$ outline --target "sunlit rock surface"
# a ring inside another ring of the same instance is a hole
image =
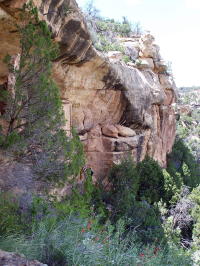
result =
[[[68,132],[71,126],[76,128],[83,142],[87,158],[87,166],[92,168],[95,178],[104,178],[113,163],[118,163],[126,154],[131,154],[135,161],[141,161],[147,154],[159,162],[161,166],[166,167],[166,155],[171,151],[175,136],[175,116],[173,107],[176,97],[176,87],[172,78],[167,71],[167,64],[163,61],[159,52],[159,47],[155,42],[154,37],[149,33],[139,37],[123,38],[119,40],[125,49],[125,53],[131,58],[132,62],[125,63],[119,52],[100,53],[94,47],[83,15],[74,0],[42,0],[34,1],[40,11],[40,18],[46,20],[53,34],[54,40],[60,44],[60,56],[54,61],[53,77],[60,88],[67,122],[66,128]],[[13,55],[19,52],[19,38],[13,27],[13,21],[17,19],[18,9],[27,1],[12,0],[10,1],[0,1],[0,39],[1,59],[8,53]],[[0,63],[0,87],[6,83],[8,74],[5,64]]]

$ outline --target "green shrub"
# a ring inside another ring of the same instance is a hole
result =
[[[180,196],[182,185],[183,187],[183,180],[180,174],[172,170],[170,171],[171,175],[167,171],[166,169],[163,169],[164,183],[164,188],[165,192],[164,195],[163,200],[168,206],[177,202]]]
[[[105,21],[97,21],[97,24],[98,30],[102,31],[106,31],[109,30],[109,23],[108,23]]]
[[[146,245],[152,243],[156,244],[155,243],[160,245],[162,242],[162,245],[165,241],[164,231],[162,225],[162,221],[160,212],[157,206],[153,206],[149,204],[145,201],[135,201],[132,206],[128,221],[128,226],[127,228],[132,231],[135,231],[136,233],[135,237],[138,239],[139,243],[142,243]]]
[[[191,210],[191,214],[194,220],[193,233],[193,248],[195,251],[200,249],[200,187],[199,185],[196,189],[195,187],[189,197],[193,202],[194,203],[194,207]],[[199,257],[199,261],[200,263],[200,259]]]
[[[51,266],[56,265],[62,266],[67,265],[135,265],[139,264],[149,265],[192,265],[190,256],[181,249],[171,243],[171,247],[167,247],[162,240],[163,236],[160,226],[161,221],[159,217],[159,213],[157,209],[146,202],[136,202],[132,208],[132,218],[130,225],[132,230],[126,231],[127,225],[120,219],[113,227],[109,222],[103,225],[99,225],[98,217],[94,216],[88,219],[80,217],[78,212],[62,215],[58,209],[53,209],[44,199],[35,198],[30,209],[32,217],[31,221],[25,219],[20,221],[16,207],[1,201],[3,207],[1,216],[9,213],[6,217],[12,216],[11,222],[13,223],[15,217],[14,227],[11,223],[11,230],[7,230],[7,235],[0,235],[0,249],[12,252],[23,253],[28,259],[36,259]],[[26,223],[28,221],[29,230],[19,230],[17,226],[19,222],[27,228]],[[89,190],[91,195],[93,190]],[[90,200],[90,196],[85,197]],[[9,196],[6,200],[10,201]],[[87,189],[89,184],[86,184]]]
[[[33,5],[31,1],[29,4],[25,5],[21,15],[23,22],[17,26],[20,36],[20,46],[21,50],[19,68],[13,69],[11,61],[8,63],[10,71],[15,76],[16,80],[13,90],[7,97],[7,103],[6,110],[4,117],[8,123],[8,131],[5,136],[1,135],[1,147],[8,149],[13,155],[21,158],[26,157],[26,159],[32,163],[33,169],[38,176],[48,181],[60,183],[66,182],[67,177],[76,177],[80,171],[85,162],[83,148],[79,138],[73,130],[72,134],[72,138],[68,138],[63,128],[66,122],[64,116],[59,88],[55,84],[52,79],[52,62],[58,54],[58,48],[53,41],[46,22],[39,20],[37,10]]]
[[[98,186],[93,184],[92,177],[88,169],[87,173],[86,178],[82,186],[82,188],[77,184],[73,184],[72,192],[70,196],[65,199],[61,202],[54,202],[54,206],[58,212],[59,217],[66,217],[66,216],[71,214],[76,215],[78,215],[82,217],[101,216],[103,220],[107,218],[108,214],[107,213],[106,207],[102,199],[102,193],[99,187]]]
[[[175,141],[175,143],[171,154],[168,155],[168,165],[166,170],[163,170],[163,174],[165,179],[165,196],[164,200],[168,205],[176,203],[180,197],[180,193],[182,188],[184,185],[190,187],[190,189],[197,186],[199,184],[200,178],[199,171],[199,167],[195,159],[188,148],[187,147],[180,138]]]
[[[123,53],[124,53],[124,47],[118,43],[117,42],[113,42],[109,40],[102,34],[98,34],[98,42],[96,43],[95,44],[96,49],[104,52],[113,51],[119,51]]]
[[[180,184],[182,181],[184,185],[191,187],[192,188],[193,188],[200,184],[200,169],[195,159],[188,148],[181,139],[177,139],[175,142],[172,152],[169,156],[168,159],[168,165],[167,170],[170,175],[173,176],[174,180],[176,180],[175,182]]]
[[[111,193],[109,196],[111,200],[111,203],[113,207],[113,212],[114,220],[116,220],[123,217],[128,216],[134,203],[135,199],[137,195],[139,184],[138,186],[139,180],[139,178],[135,165],[131,159],[132,158],[130,158],[123,160],[119,165],[115,165],[111,170],[109,176],[109,181],[111,184]]]
[[[164,177],[162,172],[162,168],[160,167],[156,161],[151,158],[147,157],[142,162],[138,163],[136,168],[137,168],[138,175],[140,176],[139,184],[139,188],[137,198],[139,200],[145,199],[147,201],[151,204],[155,202],[158,202],[164,195]]]
[[[131,25],[128,23],[120,24],[122,23],[116,23],[115,26],[115,31],[121,35],[123,37],[130,37],[131,31]]]
[[[96,22],[97,30],[101,32],[112,32],[116,35],[120,36],[121,37],[130,37],[130,35],[133,31],[133,28],[130,22],[124,17],[124,18],[123,22],[118,22],[114,20],[107,20],[103,18],[102,18]]]
[[[147,157],[141,162],[136,165],[133,162],[131,158],[127,159],[123,161],[118,165],[114,166],[111,170],[109,176],[109,180],[112,185],[112,194],[115,195],[114,198],[117,202],[117,210],[121,209],[125,211],[125,210],[129,208],[135,198],[138,200],[145,200],[152,204],[159,201],[162,197],[163,198],[165,193],[164,188],[165,184],[162,169],[157,162],[152,159]]]
[[[1,192],[0,195],[0,236],[4,235],[13,234],[17,234],[22,231],[22,230],[24,227],[22,222],[22,218],[19,212],[19,206],[17,198],[9,193]]]
[[[115,224],[120,218],[124,220],[128,229],[136,231],[138,239],[144,243],[154,242],[157,239],[161,239],[163,236],[163,230],[161,224],[161,220],[159,211],[156,207],[149,204],[146,200],[146,196],[148,196],[148,189],[152,189],[152,187],[147,188],[147,184],[146,187],[145,192],[141,190],[142,182],[144,176],[139,174],[144,174],[144,168],[147,164],[147,171],[149,171],[149,165],[155,168],[155,166],[160,170],[158,164],[150,159],[146,159],[144,163],[138,167],[133,162],[131,158],[123,160],[119,165],[114,166],[111,170],[109,176],[109,180],[111,184],[111,190],[107,197],[110,201],[112,207],[111,214],[111,221]],[[152,173],[148,172],[150,173],[149,179],[152,177]],[[147,179],[149,184],[150,181]],[[143,193],[141,197],[141,193]],[[153,203],[152,201],[149,203]]]
[[[131,61],[131,58],[129,56],[125,55],[123,56],[123,60],[126,64],[127,63]]]

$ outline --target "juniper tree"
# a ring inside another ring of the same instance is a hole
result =
[[[51,38],[51,34],[46,23],[38,19],[37,9],[31,3],[25,5],[21,13],[22,15],[21,23],[17,26],[20,36],[20,60],[18,68],[14,68],[8,59],[9,70],[15,77],[15,82],[13,90],[7,92],[7,104],[6,111],[4,115],[8,125],[7,136],[3,138],[2,144],[6,147],[10,144],[15,153],[32,160],[34,166],[34,170],[42,176],[52,180],[64,179],[68,175],[77,175],[81,167],[84,162],[83,149],[79,139],[73,131],[73,138],[67,138],[65,131],[62,129],[65,122],[62,108],[62,104],[58,88],[51,78],[52,61],[57,56],[58,48]]]

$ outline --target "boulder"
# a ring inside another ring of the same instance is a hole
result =
[[[122,60],[123,56],[122,52],[118,51],[110,51],[105,55],[113,62],[114,61],[118,61]]]
[[[141,40],[144,45],[152,45],[155,40],[154,36],[152,34],[148,33],[143,35],[142,34]]]
[[[110,137],[117,138],[118,138],[118,129],[113,125],[106,125],[102,127],[102,131],[103,135]]]
[[[168,68],[167,63],[163,60],[154,60],[155,67],[156,69],[159,73],[162,73],[165,72],[163,73],[167,72]]]
[[[0,250],[0,265],[3,266],[49,266],[46,264],[41,263],[36,260],[28,260],[22,255],[16,254],[18,253],[13,253]]]
[[[119,136],[126,137],[131,137],[136,135],[135,131],[130,128],[123,126],[119,125],[115,125],[116,129],[117,128]]]
[[[136,60],[136,64],[137,68],[142,69],[147,69],[145,68],[154,69],[154,63],[152,58],[140,58]]]
[[[138,43],[134,42],[127,41],[129,42],[124,42],[123,45],[125,49],[125,54],[130,57],[132,61],[135,61],[139,56],[139,52]]]
[[[132,62],[127,62],[127,66],[131,68],[135,68],[136,66],[136,64]]]
[[[160,82],[164,89],[169,88],[173,88],[174,86],[174,81],[172,76],[164,74],[159,74],[159,78]]]
[[[140,49],[139,56],[144,57],[149,57],[155,59],[160,59],[160,52],[159,54],[160,49],[158,45],[154,43],[155,38],[150,34],[146,34],[142,36],[141,35],[140,44]]]

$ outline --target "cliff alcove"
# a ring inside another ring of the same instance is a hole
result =
[[[176,87],[172,77],[167,71],[167,65],[162,59],[159,52],[159,46],[155,44],[154,38],[150,33],[140,36],[133,36],[129,38],[123,38],[119,40],[123,47],[129,47],[129,51],[135,55],[135,63],[124,63],[119,52],[102,53],[96,50],[93,44],[83,15],[74,0],[63,1],[59,0],[49,1],[33,1],[39,11],[40,18],[46,21],[52,32],[55,41],[59,44],[60,54],[54,63],[53,77],[61,91],[64,110],[67,122],[66,127],[67,132],[71,127],[75,127],[84,145],[87,158],[87,166],[92,168],[96,178],[104,177],[113,163],[118,163],[125,155],[130,153],[136,162],[143,160],[147,154],[159,162],[161,166],[166,167],[166,156],[171,151],[175,137],[175,115],[173,107],[176,96]],[[20,53],[18,35],[13,28],[18,15],[18,11],[26,1],[0,1],[1,42],[0,85],[5,87],[9,74],[2,60],[6,54],[15,55]],[[64,14],[67,6],[68,13]]]

